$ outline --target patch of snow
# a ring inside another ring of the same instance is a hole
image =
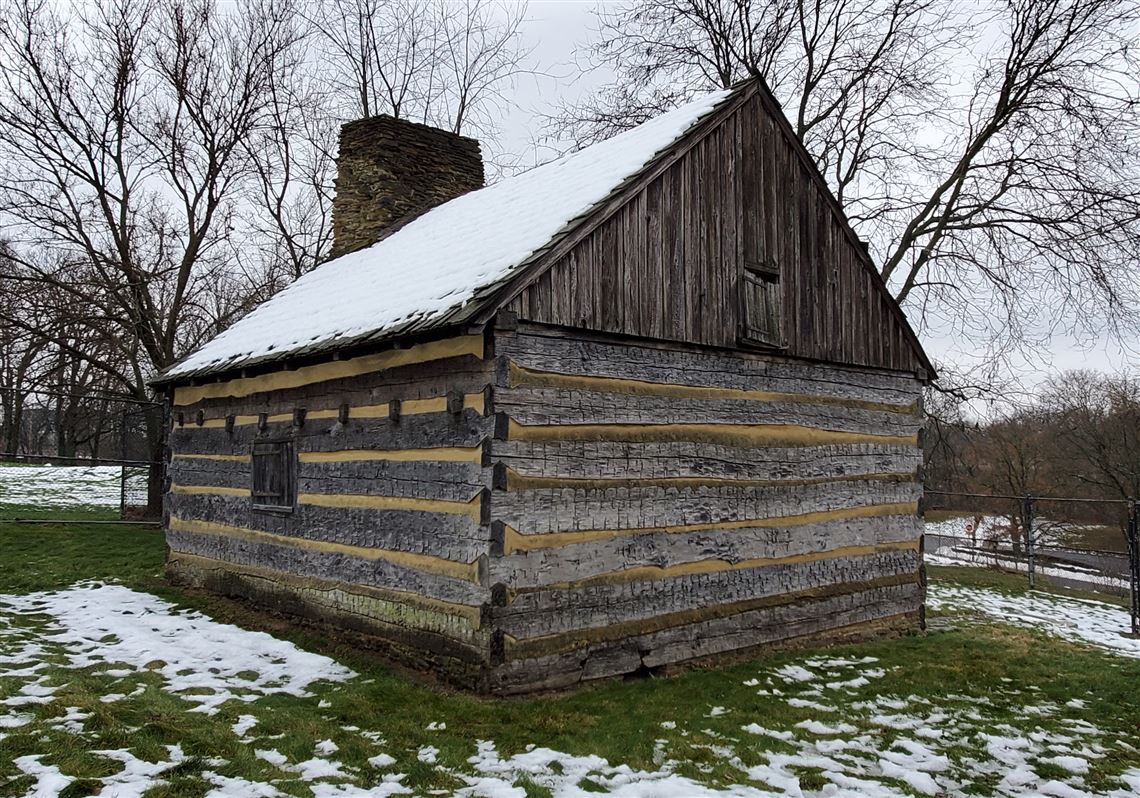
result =
[[[238,720],[232,725],[232,730],[234,734],[240,738],[245,736],[247,732],[251,730],[258,722],[258,717],[251,715],[244,714],[239,716]]]
[[[255,756],[271,764],[280,768],[284,768],[288,763],[287,757],[275,749],[268,749],[266,750],[255,750]]]
[[[422,762],[430,764],[436,763],[439,752],[439,749],[433,746],[425,746],[418,751],[417,758]]]
[[[1056,765],[1071,773],[1079,775],[1087,774],[1089,770],[1089,764],[1087,760],[1081,757],[1069,755],[1057,755],[1041,759],[1041,761]]]
[[[300,778],[305,781],[311,781],[328,778],[349,778],[350,774],[345,772],[343,763],[336,761],[315,757],[286,768],[299,774]]]
[[[367,763],[374,768],[380,769],[392,766],[396,763],[396,759],[388,754],[381,753],[367,759]]]
[[[825,735],[853,734],[858,731],[857,727],[842,722],[834,725],[828,725],[813,719],[809,719],[795,724],[796,728],[800,728],[812,734]]]
[[[311,787],[314,798],[386,798],[390,796],[411,794],[412,790],[400,783],[406,774],[390,774],[385,776],[383,781],[378,785],[368,788],[363,788],[351,785],[323,783],[315,784]]]
[[[42,508],[51,508],[85,506],[96,507],[119,507],[121,500],[121,468],[117,466],[6,466],[0,466],[0,504],[17,505],[32,505]],[[134,483],[145,490],[146,478],[145,471],[136,475],[128,471],[128,491],[135,493]]]
[[[51,642],[62,647],[71,667],[80,668],[111,661],[160,674],[166,680],[166,689],[197,705],[194,710],[212,714],[227,700],[249,701],[274,692],[306,697],[308,686],[318,681],[345,681],[356,674],[327,657],[307,652],[263,632],[252,632],[214,621],[197,611],[181,611],[162,599],[117,585],[82,584],[65,590],[17,596],[0,596],[0,612],[51,616],[59,628],[50,633]]]
[[[204,779],[215,786],[206,794],[205,798],[278,798],[285,795],[271,785],[259,782],[254,782],[238,777],[228,777],[212,772],[206,772],[202,774]]]
[[[946,611],[979,612],[1005,623],[1037,629],[1072,641],[1088,643],[1122,656],[1140,658],[1140,640],[1121,636],[1131,627],[1128,612],[1123,608],[1100,602],[1036,592],[1020,595],[1007,595],[985,588],[967,588],[941,584],[931,584],[928,589],[927,606],[931,609]]]
[[[63,775],[55,765],[45,765],[41,763],[42,755],[30,755],[14,758],[13,763],[21,772],[35,779],[35,783],[23,798],[56,798],[69,785],[75,780],[71,777]]]
[[[117,773],[102,779],[103,787],[99,794],[119,798],[140,798],[149,790],[166,782],[160,776],[187,759],[180,746],[167,746],[169,761],[153,763],[138,759],[128,750],[97,750],[92,753],[118,762],[123,765],[123,769]]]
[[[786,682],[808,682],[813,681],[817,678],[816,674],[799,665],[786,665],[773,673]]]

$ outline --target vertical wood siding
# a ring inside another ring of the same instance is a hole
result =
[[[742,329],[740,284],[745,264],[769,262],[780,269],[783,291],[782,310],[787,356],[913,372],[923,365],[879,280],[866,266],[833,206],[758,93],[729,115],[666,171],[649,183],[513,300],[509,307],[525,320],[721,347],[738,347]]]

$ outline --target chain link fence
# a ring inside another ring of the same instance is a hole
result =
[[[1131,598],[1131,634],[1140,635],[1140,508],[1135,501],[1071,497],[962,493],[927,491],[924,499],[926,563],[938,565],[974,565],[1025,575],[1030,590],[1042,584],[1097,592]]]
[[[159,403],[95,394],[41,391],[17,396],[7,391],[0,399],[0,511],[0,520],[71,522],[123,521],[132,522],[154,522],[161,514],[162,463],[164,407]]]

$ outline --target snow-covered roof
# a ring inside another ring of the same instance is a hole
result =
[[[730,89],[708,94],[611,138],[434,208],[372,246],[340,257],[306,274],[167,371],[161,381],[223,371],[298,354],[323,351],[425,328],[450,319],[483,289],[502,282],[575,221],[586,214],[729,97]]]

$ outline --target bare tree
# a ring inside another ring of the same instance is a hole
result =
[[[327,53],[327,80],[346,117],[371,116],[383,113],[461,132],[492,128],[508,101],[507,92],[518,77],[531,73],[530,50],[523,42],[519,31],[527,10],[524,2],[495,3],[484,0],[318,0],[308,14]]]
[[[1107,498],[1124,499],[1140,497],[1140,381],[1129,375],[1105,375],[1090,371],[1071,371],[1052,379],[1047,385],[1041,401],[1049,420],[1055,448],[1056,471],[1066,476],[1075,489]]]
[[[245,143],[266,122],[270,80],[298,40],[292,8],[272,0],[245,4],[240,14],[224,14],[209,0],[106,0],[66,13],[44,0],[7,0],[0,9],[0,56],[6,65],[0,78],[0,222],[11,242],[9,279],[31,283],[53,303],[57,316],[49,326],[24,317],[6,305],[0,307],[0,320],[47,342],[60,354],[104,375],[117,392],[140,399],[148,397],[147,379],[229,318],[212,300],[234,279],[226,259],[236,205],[254,169]],[[153,454],[157,455],[161,431],[152,429]]]
[[[1000,0],[964,11],[946,0],[643,0],[600,14],[601,35],[593,52],[596,64],[615,71],[616,79],[583,105],[565,110],[553,123],[581,144],[610,134],[699,92],[728,86],[749,75],[763,75],[861,235],[869,241],[892,291],[918,319],[990,347],[996,356],[1015,346],[1030,346],[1060,322],[1132,326],[1137,320],[1137,249],[1140,244],[1140,93],[1136,81],[1139,8],[1135,0]],[[975,324],[979,312],[990,321]]]

